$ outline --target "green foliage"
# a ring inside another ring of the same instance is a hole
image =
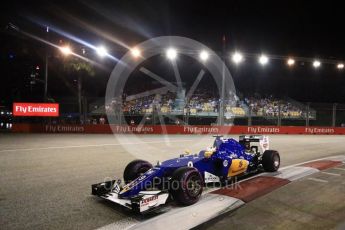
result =
[[[77,73],[93,76],[95,75],[95,71],[93,67],[90,63],[83,60],[77,59],[69,59],[71,60],[66,60],[64,63],[64,67],[65,71],[72,73]]]

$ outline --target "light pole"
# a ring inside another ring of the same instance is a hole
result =
[[[44,102],[47,102],[48,100],[47,96],[48,84],[48,49],[49,48],[45,47],[45,71],[44,78],[45,76],[44,85]],[[46,40],[48,40],[49,34],[49,28],[47,25],[46,30]]]
[[[44,77],[45,75],[44,86],[44,102],[47,102],[47,97],[48,81],[48,57],[47,52],[46,50],[45,61],[45,73]]]

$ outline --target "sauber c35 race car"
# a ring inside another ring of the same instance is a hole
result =
[[[202,193],[204,186],[209,183],[216,183],[223,184],[233,178],[263,171],[273,172],[278,170],[280,163],[280,156],[278,152],[274,150],[269,150],[269,141],[267,136],[251,136],[245,135],[239,137],[239,141],[229,138],[224,138],[221,136],[216,136],[213,146],[196,154],[183,154],[179,157],[164,161],[154,166],[148,162],[143,160],[135,160],[129,163],[126,167],[123,175],[124,183],[120,180],[116,180],[108,181],[92,185],[92,194],[116,203],[138,212],[143,213],[154,210],[171,200],[173,200],[182,205],[190,205],[196,203],[199,199]]]

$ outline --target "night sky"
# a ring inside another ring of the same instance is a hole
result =
[[[230,53],[235,50],[258,55],[262,53],[270,55],[315,58],[333,60],[345,60],[344,32],[345,8],[340,2],[292,1],[149,1],[69,1],[65,3],[58,1],[9,1],[1,5],[1,63],[0,104],[8,104],[15,100],[27,100],[38,101],[42,99],[43,91],[43,84],[38,82],[30,89],[28,82],[31,72],[38,72],[38,78],[43,79],[44,56],[47,49],[52,59],[50,63],[49,95],[53,98],[76,96],[75,76],[61,71],[61,60],[55,48],[47,48],[44,44],[7,28],[8,23],[12,23],[28,33],[46,39],[45,25],[50,25],[49,41],[56,44],[69,42],[71,46],[80,47],[77,43],[54,31],[67,33],[95,45],[103,43],[114,57],[119,58],[127,51],[120,43],[131,47],[138,43],[153,37],[165,35],[177,35],[191,38],[203,43],[218,53],[222,53],[222,36],[226,37],[225,56],[230,58]],[[237,90],[246,95],[256,93],[290,97],[303,102],[334,102],[345,103],[345,70],[341,71],[337,70],[335,65],[325,64],[318,70],[313,69],[310,62],[298,62],[291,70],[283,60],[272,60],[263,69],[254,58],[247,58],[238,68],[227,58],[226,62],[234,79]],[[90,58],[101,65],[95,69],[95,76],[86,79],[84,87],[85,95],[92,97],[104,97],[106,85],[111,71],[116,64],[114,60],[102,60],[90,54]],[[188,67],[180,60],[180,69]],[[39,65],[39,71],[34,69]]]

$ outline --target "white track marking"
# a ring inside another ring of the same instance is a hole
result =
[[[336,168],[332,168],[338,170],[345,171],[345,168],[340,168],[334,167]]]
[[[282,169],[278,171],[278,175],[273,176],[275,177],[289,180],[290,181],[294,181],[312,174],[319,172],[319,170],[314,168],[299,166],[295,166],[297,167],[293,167]]]
[[[309,180],[323,183],[328,183],[328,181],[326,180],[314,178],[310,177],[312,178],[307,178],[307,180]]]
[[[322,172],[320,173],[332,176],[341,176],[341,174],[332,173],[326,172]]]
[[[221,188],[219,187],[215,187],[217,186],[211,187],[212,186],[208,187],[207,188],[207,184],[206,186],[203,190],[203,191],[202,195],[210,193],[219,189]]]
[[[98,230],[119,230],[128,229],[134,226],[140,222],[134,218],[128,217],[115,222],[108,225],[106,225],[97,229]]]
[[[127,145],[131,145],[150,144],[160,144],[163,142],[161,141],[142,141],[144,142],[128,143],[120,143],[108,144],[90,145],[82,145],[64,146],[56,146],[37,148],[30,148],[14,149],[10,149],[0,150],[0,152],[8,152],[25,151],[44,150],[55,149],[59,149],[78,148],[97,147],[112,146]],[[180,140],[178,141],[169,141],[172,142],[190,142],[194,140]]]

